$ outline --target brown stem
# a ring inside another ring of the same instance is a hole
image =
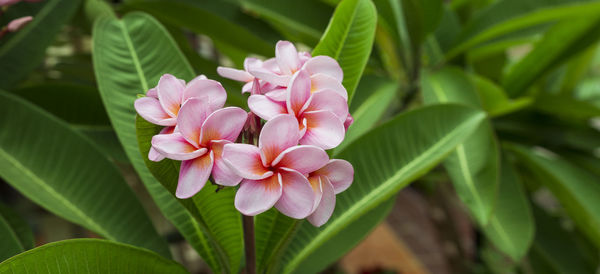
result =
[[[256,274],[255,242],[254,237],[255,239],[254,232],[254,221],[253,216],[247,216],[243,215],[244,242],[245,246],[245,253],[246,259],[245,274]]]

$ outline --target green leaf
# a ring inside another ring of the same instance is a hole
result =
[[[328,26],[320,41],[313,51],[312,56],[323,55],[330,56],[338,61],[344,73],[344,79],[342,83],[348,92],[348,102],[350,105],[354,93],[370,55],[373,43],[375,32],[377,15],[374,4],[369,0],[344,0],[338,5]]]
[[[481,225],[487,225],[495,205],[499,176],[499,157],[497,141],[489,120],[486,119],[470,137],[457,147],[455,151],[444,161],[444,166],[448,173],[455,189],[462,202],[466,204],[474,219]],[[460,103],[477,108],[482,108],[474,87],[467,76],[458,68],[446,68],[436,72],[423,74],[422,87],[424,101],[428,104]]]
[[[431,169],[470,135],[475,130],[485,117],[484,113],[468,107],[448,104],[425,107],[404,113],[359,138],[340,153],[338,158],[346,159],[354,165],[355,177],[353,185],[347,190],[337,196],[336,208],[329,222],[317,230],[306,231],[300,230],[285,253],[282,259],[283,272],[291,272],[306,263],[311,263],[307,260],[328,241],[341,232],[352,223],[395,195],[398,191]]]
[[[110,126],[110,122],[102,103],[100,96],[97,89],[93,87],[84,85],[69,83],[46,83],[26,87],[15,90],[12,93],[17,95],[38,106],[67,122],[73,124],[91,126]]]
[[[385,79],[373,77],[364,77],[359,85],[357,89],[357,97],[365,95],[366,99],[360,101],[358,105],[356,103],[359,98],[355,98],[355,103],[356,109],[350,111],[354,119],[354,123],[349,128],[345,136],[344,140],[334,151],[338,152],[377,125],[375,121],[381,121],[381,118],[385,113],[388,108],[394,101],[399,86],[397,82]]]
[[[50,243],[18,255],[0,263],[0,273],[27,273],[31,272],[40,273],[155,273],[187,273],[184,267],[173,261],[162,257],[150,251],[132,246],[99,239],[73,239]]]
[[[280,266],[281,257],[286,250],[291,245],[295,245],[295,238],[299,238],[319,233],[320,229],[313,226],[308,222],[296,220],[286,216],[273,209],[256,217],[256,236],[258,267],[259,272],[273,273],[277,271]],[[341,231],[326,241],[300,265],[294,272],[299,273],[317,273],[322,271],[329,265],[336,261],[364,239],[375,226],[385,219],[393,207],[396,197],[392,197],[348,225]]]
[[[24,78],[37,66],[41,63],[45,55],[47,47],[53,42],[56,35],[75,12],[80,2],[79,0],[68,1],[58,0],[49,0],[44,2],[32,3],[21,3],[10,8],[4,16],[11,18],[30,15],[35,19],[13,35],[9,35],[0,40],[0,80],[0,89],[7,89],[12,87]]]
[[[3,129],[0,134],[0,176],[21,193],[48,210],[70,221],[81,225],[108,239],[145,247],[168,257],[169,251],[165,241],[157,233],[141,205],[115,166],[85,137],[72,129],[68,125],[33,105],[12,95],[0,92],[0,123]]]
[[[177,199],[200,223],[207,238],[206,248],[211,252],[205,256],[214,256],[213,260],[220,260],[224,272],[238,273],[243,253],[243,233],[240,213],[234,207],[235,192],[234,188],[227,188],[217,191],[217,187],[209,181],[198,194],[189,199]],[[174,196],[178,182],[180,162],[167,159],[154,163],[144,156],[145,164],[157,180]],[[162,127],[151,124],[139,116],[136,120],[137,140],[142,155],[146,156],[150,150],[152,137],[160,132]]]
[[[500,250],[511,257],[514,262],[519,262],[528,251],[532,243],[534,236],[534,223],[529,203],[522,186],[522,183],[512,165],[508,160],[504,159],[502,166],[498,196],[497,205],[488,225],[483,227],[483,231],[487,238]]]
[[[257,25],[252,18],[237,11],[235,4],[224,1],[207,1],[173,0],[169,1],[163,0],[128,0],[125,4],[138,10],[145,11],[155,16],[160,20],[179,27],[183,27],[200,34],[206,35],[213,39],[244,50],[250,53],[254,53],[266,56],[273,56],[274,52],[273,43],[275,39],[269,31],[265,31],[266,35],[260,35],[248,29],[248,27]]]
[[[329,19],[334,10],[331,7],[317,0],[290,1],[268,0],[235,0],[246,10],[257,14],[281,33],[285,35],[288,40],[303,42],[312,47],[316,45],[325,29]]]
[[[579,228],[596,246],[600,246],[600,210],[600,202],[597,197],[600,197],[600,185],[597,177],[585,170],[571,164],[565,161],[558,156],[550,152],[530,149],[515,144],[511,144],[507,147],[517,155],[538,180],[541,183],[547,187],[558,199],[563,207]]]
[[[532,98],[524,97],[514,99],[510,99],[502,88],[491,81],[481,76],[472,74],[470,77],[482,102],[483,109],[487,112],[490,117],[497,117],[515,112],[527,107],[533,102]]]
[[[587,251],[578,241],[577,234],[566,230],[562,227],[561,220],[550,216],[538,208],[534,207],[533,214],[535,218],[536,228],[536,233],[534,242],[528,255],[529,264],[534,274],[560,274],[565,273],[574,274],[595,273],[597,266],[597,251],[590,254],[596,262],[591,263],[585,258]]]
[[[147,14],[136,12],[127,15],[121,19],[103,17],[96,22],[93,33],[94,65],[100,92],[113,126],[132,164],[151,195],[163,213],[178,229],[187,240],[207,262],[214,272],[226,272],[227,261],[233,262],[230,271],[235,273],[235,268],[239,267],[239,254],[229,258],[221,253],[216,253],[220,248],[208,244],[214,242],[204,220],[198,218],[189,211],[157,180],[146,166],[147,152],[140,151],[136,134],[136,113],[133,105],[138,94],[142,94],[157,83],[162,74],[169,73],[190,81],[195,75],[191,67],[161,24]],[[120,73],[114,73],[116,68]],[[222,228],[225,232],[228,227]],[[235,252],[237,248],[230,251]]]
[[[0,248],[0,262],[10,257],[34,247],[34,241],[33,232],[27,223],[19,215],[3,204],[0,204],[0,241],[2,244],[2,248]]]
[[[514,0],[510,1],[498,1],[496,5],[492,5],[484,12],[482,12],[466,26],[457,45],[446,54],[446,59],[450,60],[469,49],[488,41],[498,38],[510,33],[520,31],[535,26],[560,20],[568,20],[590,16],[596,16],[600,11],[600,3],[596,2],[585,3],[577,2],[543,0],[529,1]]]
[[[600,16],[591,16],[568,20],[558,23],[545,33],[544,37],[535,45],[533,50],[519,62],[513,66],[504,78],[503,85],[510,96],[515,97],[522,95],[539,77],[559,64],[564,62],[596,42],[600,36]]]
[[[542,94],[537,98],[533,105],[533,107],[539,111],[561,118],[572,121],[573,120],[581,120],[586,121],[594,117],[600,117],[600,106],[597,106],[591,103],[574,98],[569,94],[561,94],[557,95],[549,94]]]

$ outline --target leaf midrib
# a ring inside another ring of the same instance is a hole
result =
[[[343,224],[355,220],[362,215],[355,212],[364,213],[378,204],[372,204],[370,207],[368,202],[382,200],[379,196],[384,197],[385,192],[392,188],[395,182],[400,180],[405,174],[413,170],[428,158],[432,154],[451,140],[455,135],[459,134],[465,126],[477,120],[481,120],[485,114],[479,113],[464,122],[425,151],[408,163],[396,173],[355,203],[326,227],[304,248],[300,251],[284,269],[285,274],[293,271],[296,267],[312,250],[317,248],[328,239],[336,232],[341,230]]]
[[[125,40],[137,73],[139,77],[139,81],[143,89],[144,90],[148,90],[148,82],[146,78],[140,61],[128,31],[127,30],[124,20],[117,20],[120,26],[122,34]],[[199,239],[201,239],[201,243],[208,252],[207,252],[214,260],[215,258],[214,254],[210,252],[213,248],[207,248],[208,243],[207,243],[202,235],[202,231],[199,226],[199,222],[204,220],[198,220],[186,212],[186,214],[192,223]],[[229,270],[227,254],[223,254],[222,247],[220,248],[216,247],[218,256],[217,263],[225,270]],[[204,224],[207,234],[214,238],[213,232]],[[211,243],[216,246],[221,246],[217,241],[211,240]],[[190,73],[194,75],[194,71],[190,67],[188,63],[187,65]],[[178,48],[170,38],[169,40],[169,41],[173,47]],[[158,182],[163,188],[164,186]],[[177,52],[181,55],[180,51]],[[167,31],[163,29],[163,31]]]
[[[23,175],[31,179],[31,182],[41,187],[48,194],[52,196],[62,204],[85,222],[91,229],[105,237],[111,240],[116,240],[116,238],[105,230],[83,212],[75,205],[55,190],[54,188],[47,184],[45,184],[43,179],[39,177],[33,172],[21,164],[18,160],[13,157],[2,148],[0,148],[0,155],[4,158],[17,169],[21,171]]]

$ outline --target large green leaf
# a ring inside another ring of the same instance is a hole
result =
[[[519,262],[527,252],[532,243],[534,236],[534,223],[529,203],[523,189],[521,181],[511,163],[506,159],[504,159],[500,176],[500,181],[497,204],[494,213],[491,218],[488,225],[483,227],[483,231],[487,238],[500,250],[511,257],[515,262]]]
[[[446,55],[446,59],[452,59],[462,53],[471,48],[481,44],[514,32],[520,31],[535,26],[564,19],[569,20],[573,18],[578,18],[597,15],[600,10],[600,2],[581,3],[576,1],[565,1],[535,0],[529,1],[513,0],[511,1],[498,1],[496,5],[492,6],[485,12],[481,12],[476,19],[472,20],[462,33],[461,38],[455,47],[448,51]],[[562,3],[562,5],[555,5],[558,3]]]
[[[33,248],[34,244],[33,232],[27,223],[15,212],[3,204],[0,204],[0,241],[2,244],[2,248],[0,248],[0,262],[12,256],[27,250]]]
[[[109,126],[110,122],[102,104],[100,96],[97,89],[91,86],[69,83],[49,83],[29,86],[12,91],[12,93],[20,96],[28,101],[33,103],[56,116],[69,123],[74,124],[92,126]]]
[[[374,4],[369,0],[344,0],[338,5],[328,26],[320,41],[312,52],[313,56],[322,55],[330,56],[338,61],[344,73],[344,79],[342,83],[348,92],[348,102],[350,105],[354,93],[370,55],[373,43],[375,32],[377,15]]]
[[[337,158],[345,159],[354,165],[356,179],[350,188],[337,196],[336,209],[328,223],[319,229],[307,225],[302,226],[283,255],[281,263],[284,272],[290,272],[305,264],[310,264],[309,259],[329,240],[343,232],[345,228],[391,197],[405,186],[431,169],[470,135],[475,130],[485,117],[484,113],[468,107],[448,104],[427,107],[404,113],[364,135],[341,152]]]
[[[288,40],[292,40],[298,42],[303,42],[310,46],[316,45],[327,25],[329,19],[333,11],[331,7],[317,0],[290,1],[270,0],[234,0],[240,3],[244,9],[257,14],[262,18],[270,23],[273,28],[285,35]]]
[[[509,148],[518,155],[520,159],[535,176],[541,184],[545,185],[558,199],[563,207],[579,228],[596,246],[600,246],[600,203],[600,184],[598,184],[598,178],[591,173],[567,162],[558,156],[546,151],[542,152],[511,144]]]
[[[483,77],[472,74],[474,75],[469,75],[480,97],[483,109],[487,112],[489,116],[493,117],[505,115],[522,109],[530,105],[533,101],[533,99],[528,97],[523,97],[512,100],[508,98],[504,90],[493,82]]]
[[[355,98],[355,109],[351,109],[351,113],[354,119],[354,123],[349,128],[346,133],[344,140],[339,146],[335,148],[336,152],[342,151],[348,145],[377,125],[376,121],[380,121],[388,108],[394,101],[399,86],[397,82],[385,79],[374,77],[363,77],[363,78],[357,89],[357,95]],[[363,101],[362,97],[366,97]]]
[[[580,241],[580,238],[576,232],[565,230],[560,219],[550,216],[537,207],[533,207],[533,216],[535,217],[536,229],[535,239],[527,258],[529,263],[530,273],[539,274],[579,274],[594,273],[598,265],[598,255],[596,250],[590,252],[588,246]]]
[[[214,256],[213,260],[221,260],[222,267],[224,272],[237,273],[241,262],[243,251],[243,237],[241,216],[234,206],[235,188],[227,188],[217,191],[217,186],[207,182],[203,189],[191,199],[177,199],[200,223],[207,237],[207,246],[212,252],[206,256]],[[144,157],[147,167],[154,176],[171,194],[175,195],[179,174],[179,162],[167,159],[157,162],[153,162]],[[139,116],[136,120],[137,140],[142,155],[146,156],[150,150],[152,137],[160,132],[162,127],[151,124]]]
[[[184,267],[173,261],[162,257],[150,251],[132,246],[99,239],[73,239],[47,244],[18,255],[0,263],[0,273],[126,273],[187,273]]]
[[[145,164],[147,152],[140,152],[136,134],[136,114],[133,104],[137,96],[155,85],[162,74],[169,73],[190,81],[194,76],[193,70],[163,26],[150,16],[144,13],[129,13],[121,20],[105,17],[96,22],[93,35],[94,65],[102,98],[114,128],[132,164],[156,203],[164,214],[208,263],[215,272],[226,272],[229,266],[226,262],[231,261],[232,273],[239,265],[239,254],[228,257],[222,253],[214,252],[222,242],[215,245],[215,235],[209,234],[208,223],[194,215],[183,206],[152,174]],[[229,227],[216,227],[215,229],[223,232],[218,239],[227,241]],[[116,69],[120,73],[113,73]],[[230,232],[235,235],[235,230]],[[236,252],[237,248],[230,251]]]
[[[40,64],[46,54],[46,49],[54,40],[55,35],[60,31],[63,24],[67,22],[74,13],[79,5],[79,0],[66,1],[60,0],[51,0],[47,1],[34,3],[20,3],[7,10],[3,17],[13,18],[30,15],[34,17],[33,21],[13,35],[7,36],[0,40],[0,80],[0,88],[5,89],[12,87],[19,81],[26,77],[34,68]]]
[[[186,28],[200,34],[206,35],[213,39],[243,50],[250,53],[254,53],[266,56],[271,56],[274,54],[273,43],[275,40],[272,29],[268,28],[266,31],[254,32],[248,29],[249,27],[260,28],[269,27],[260,25],[261,22],[256,22],[253,18],[241,13],[237,8],[236,4],[225,1],[212,1],[202,0],[198,1],[186,0],[128,0],[125,4],[136,9],[145,11],[155,16],[159,19],[173,25]]]
[[[509,95],[513,97],[519,96],[523,94],[531,84],[535,82],[539,77],[557,65],[567,61],[568,59],[584,50],[598,40],[600,36],[600,17],[597,13],[597,15],[568,20],[558,23],[549,30],[539,42],[535,44],[534,49],[520,61],[512,67],[504,79],[503,84]]]
[[[495,205],[499,176],[499,157],[497,141],[490,123],[487,119],[478,128],[466,141],[457,146],[456,150],[444,161],[444,165],[449,175],[459,197],[467,206],[472,215],[479,224],[484,225],[488,223]],[[424,101],[429,104],[438,103],[459,103],[478,108],[482,108],[474,87],[467,76],[461,70],[454,68],[446,68],[436,72],[423,74],[422,87]]]
[[[157,233],[141,205],[115,166],[86,138],[63,122],[31,104],[12,95],[0,92],[0,167],[0,176],[16,189],[35,202],[52,212],[68,220],[81,225],[108,239],[124,242],[148,248],[168,257],[169,251],[165,241]]]

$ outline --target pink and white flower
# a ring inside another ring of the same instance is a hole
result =
[[[208,101],[211,110],[213,111],[224,106],[227,96],[226,92],[220,83],[209,79],[202,75],[194,79],[188,83],[169,74],[164,74],[159,81],[157,87],[149,90],[146,97],[138,98],[134,104],[135,108],[139,115],[149,122],[157,125],[166,126],[175,126],[177,123],[177,118],[180,108],[188,99],[193,97],[202,98]]]
[[[293,218],[300,219],[305,218],[313,212],[315,196],[311,186],[305,174],[309,174],[323,167],[328,161],[328,157],[325,151],[319,147],[308,145],[297,145],[299,138],[297,119],[291,115],[279,115],[266,123],[260,134],[258,147],[250,144],[228,144],[224,146],[223,157],[230,168],[243,178],[235,199],[235,207],[245,215],[253,216],[263,212],[274,206],[282,213]]]
[[[292,79],[290,84],[287,89],[287,97],[285,102],[279,102],[272,100],[264,95],[253,95],[249,97],[248,102],[249,108],[257,115],[267,121],[280,114],[292,114],[297,119],[300,131],[300,138],[299,143],[306,145],[314,145],[326,149],[330,149],[335,147],[343,141],[345,133],[345,125],[348,115],[347,95],[338,91],[330,89],[323,89],[313,93],[311,86],[311,79],[308,72],[304,69],[297,72]]]
[[[321,226],[327,222],[331,216],[334,210],[336,201],[336,195],[347,189],[352,183],[354,175],[354,170],[351,164],[344,160],[336,159],[332,159],[323,167],[311,173],[308,178],[315,194],[315,199],[312,213],[307,218],[310,223],[317,227]]]
[[[177,123],[178,131],[171,134],[160,134],[152,137],[152,147],[161,154],[170,159],[182,161],[176,193],[177,198],[190,198],[202,189],[211,174],[216,184],[227,186],[235,186],[243,179],[236,175],[223,161],[222,154],[223,146],[235,141],[246,123],[247,113],[242,109],[235,107],[230,107],[219,109],[213,112],[213,107],[210,100],[206,100],[206,97],[195,97],[187,100],[178,112]]]

